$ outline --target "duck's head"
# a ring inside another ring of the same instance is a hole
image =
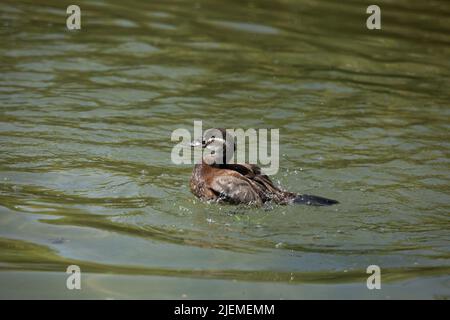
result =
[[[217,165],[230,163],[233,157],[235,149],[234,137],[230,134],[223,128],[212,128],[207,130],[203,133],[202,140],[197,140],[190,144],[193,147],[203,147],[203,161],[210,165]]]

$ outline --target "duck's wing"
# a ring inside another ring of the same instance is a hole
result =
[[[298,194],[282,190],[278,187],[274,185],[268,176],[261,173],[261,170],[258,166],[249,164],[244,164],[243,167],[248,170],[247,177],[254,182],[258,183],[262,188],[264,190],[265,196],[277,203],[286,204],[290,203],[299,204],[304,204],[314,206],[328,206],[340,203],[336,200],[330,199],[318,196],[311,195],[305,194]]]
[[[275,194],[283,191],[276,187],[267,175],[261,173],[261,168],[253,164],[234,164],[227,166],[227,169],[233,170],[240,173],[247,178],[261,186],[265,193],[270,193]]]
[[[340,203],[338,201],[317,196],[311,195],[301,194],[285,191],[274,185],[273,183],[267,175],[261,173],[261,169],[257,166],[252,164],[231,164],[226,167],[227,171],[234,171],[235,175],[245,177],[251,189],[259,198],[262,202],[271,201],[280,204],[303,204],[315,206],[327,206]],[[232,189],[230,190],[239,193],[240,188]],[[246,194],[244,198],[249,197]],[[235,196],[238,198],[239,194]],[[238,203],[242,203],[240,200]]]
[[[248,178],[252,178],[254,176],[258,174],[260,174],[260,169],[258,166],[249,164],[226,164],[223,168],[225,169],[234,171]]]
[[[209,181],[208,186],[217,196],[219,201],[223,201],[228,202],[235,204],[260,204],[263,202],[259,193],[259,188],[255,187],[249,179],[237,173],[238,174],[232,174],[216,175]]]

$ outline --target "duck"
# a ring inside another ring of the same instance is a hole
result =
[[[208,152],[203,153],[200,163],[195,164],[190,180],[190,190],[197,198],[204,201],[240,205],[238,204],[260,206],[268,203],[272,203],[281,205],[300,204],[315,206],[328,206],[338,204],[337,200],[328,199],[323,197],[286,191],[274,184],[267,175],[261,172],[261,168],[254,164],[249,164],[245,163],[241,164],[232,163],[233,154],[236,149],[235,140],[224,128],[212,128],[205,131],[201,140],[197,140],[191,143],[191,148],[206,148]]]

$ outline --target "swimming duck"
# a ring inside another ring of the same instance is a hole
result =
[[[274,185],[267,175],[261,173],[261,169],[257,166],[253,164],[232,164],[230,161],[236,148],[233,137],[222,128],[215,128],[206,130],[201,141],[194,141],[190,146],[195,147],[207,148],[210,153],[203,156],[201,163],[195,165],[190,181],[190,188],[192,193],[201,200],[235,204],[247,204],[260,205],[270,202],[283,205],[292,204],[303,204],[317,206],[326,206],[337,204],[338,201],[316,196],[296,193],[285,191]]]

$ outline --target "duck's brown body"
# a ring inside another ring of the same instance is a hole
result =
[[[238,164],[210,165],[203,163],[195,165],[190,182],[190,188],[193,194],[202,200],[211,201],[224,202],[234,204],[251,204],[260,205],[267,202],[272,202],[278,204],[282,204],[301,203],[313,205],[329,205],[337,203],[337,201],[315,196],[306,195],[302,195],[282,190],[274,185],[267,175],[262,174],[260,168],[255,165],[247,164]]]

